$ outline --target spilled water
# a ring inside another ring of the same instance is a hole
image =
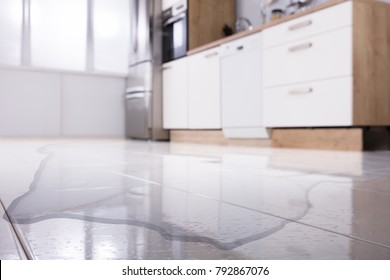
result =
[[[20,196],[11,203],[7,210],[12,223],[21,225],[32,224],[51,219],[70,219],[105,224],[115,227],[115,225],[127,225],[154,231],[166,240],[207,244],[211,245],[221,250],[231,250],[248,243],[265,238],[283,229],[287,224],[298,221],[307,215],[311,208],[309,196],[315,185],[295,186],[298,190],[289,201],[298,201],[292,209],[287,206],[289,215],[285,218],[267,213],[267,203],[266,194],[261,193],[264,174],[254,172],[241,174],[224,166],[221,160],[213,158],[203,159],[165,154],[152,154],[145,152],[132,152],[105,146],[82,144],[54,144],[41,147],[37,151],[45,157],[41,162],[27,193]],[[294,183],[278,178],[273,184],[277,192]],[[229,181],[242,185],[243,194],[229,194],[232,190],[237,191],[237,185],[229,186]],[[249,176],[254,176],[250,182],[245,179]],[[253,184],[248,190],[248,185]]]

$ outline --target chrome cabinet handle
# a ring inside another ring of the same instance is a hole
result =
[[[126,100],[130,100],[139,99],[145,98],[145,94],[143,93],[133,93],[131,94],[127,94],[125,97]]]
[[[139,0],[134,0],[134,6],[133,6],[131,18],[133,22],[132,23],[132,32],[131,30],[133,50],[135,52],[139,51],[138,50],[138,43],[139,17]]]
[[[165,27],[178,21],[185,18],[187,16],[185,15],[187,14],[183,13],[181,14],[180,14],[174,17],[169,19],[164,23],[163,22],[163,27]]]
[[[289,90],[289,93],[294,95],[299,94],[305,94],[312,93],[314,91],[313,88],[303,88],[299,89],[295,89]]]
[[[313,24],[312,20],[306,20],[308,21],[301,22],[294,25],[292,25],[288,27],[289,31],[293,31],[309,26]]]
[[[289,52],[295,52],[311,48],[312,46],[313,48],[313,43],[306,43],[302,44],[288,48]]]
[[[203,57],[207,58],[210,58],[218,55],[218,52],[214,52],[212,53],[207,54]]]

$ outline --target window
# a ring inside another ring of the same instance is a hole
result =
[[[23,8],[23,1],[7,0],[1,0],[0,3],[0,64],[16,65],[20,65],[21,61],[21,49],[22,41],[21,43]]]
[[[87,30],[87,0],[31,0],[31,8],[30,12],[31,20],[31,65],[34,67],[40,67],[82,71],[86,71],[86,52]]]
[[[130,0],[0,0],[0,65],[28,66],[53,69],[77,71],[95,71],[127,74],[130,25]]]
[[[93,33],[94,65],[94,69],[98,71],[123,73],[127,74],[127,68],[129,44],[129,12],[129,0],[94,0],[93,5]]]

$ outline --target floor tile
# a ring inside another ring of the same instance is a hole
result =
[[[64,215],[60,217],[44,219],[38,222],[22,224],[18,225],[23,233],[24,242],[28,244],[34,259],[389,259],[390,255],[389,249],[314,228],[263,215],[250,213],[247,220],[242,220],[243,212],[236,213],[228,208],[228,210],[222,209],[220,215],[225,219],[219,220],[214,217],[204,220],[193,218],[202,215],[194,210],[177,217],[178,221],[172,224],[172,217],[165,213],[161,215],[161,221],[146,221],[140,218],[136,220],[124,219],[118,220],[111,218],[104,221],[100,218],[95,218],[100,222],[93,222],[89,216],[81,216]],[[223,216],[228,213],[236,215]]]
[[[0,223],[0,260],[21,260],[26,259],[22,248],[18,240],[16,235],[13,231],[12,225],[8,221],[8,219],[2,207],[0,205],[0,218],[1,216]]]
[[[390,152],[364,153],[240,148],[133,141],[58,140],[54,141],[40,140],[0,140],[0,147],[5,160],[0,166],[0,195],[23,243],[34,258],[45,259],[221,259],[390,259],[390,227],[388,221],[390,198],[390,175],[385,174],[390,162]]]

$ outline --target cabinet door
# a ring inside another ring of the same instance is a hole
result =
[[[163,65],[163,125],[165,129],[188,129],[188,75],[187,58],[183,58]]]
[[[353,31],[351,27],[348,27],[338,30],[306,38],[302,40],[292,42],[268,49],[264,51],[264,78],[264,85],[266,88],[310,81],[321,80],[348,76],[352,75],[352,61]]]
[[[225,57],[221,60],[221,66],[222,106],[222,122],[224,128],[254,128],[263,126],[262,99],[262,86],[261,79],[262,75],[261,60],[261,49],[245,50],[245,45],[242,51],[237,52],[231,56]]]
[[[264,109],[265,125],[268,127],[321,127],[352,126],[353,82],[352,76],[335,79],[325,80],[283,86],[266,89],[264,93]]]
[[[353,3],[349,1],[347,2],[303,16],[297,18],[265,29],[263,33],[264,35],[264,48],[268,48],[295,41],[304,39],[312,36],[347,27],[352,25],[353,19]],[[337,45],[341,44],[337,41],[335,41]]]
[[[220,65],[219,48],[214,48],[194,55],[188,57],[189,71],[189,129],[221,129],[221,109],[220,86]]]

